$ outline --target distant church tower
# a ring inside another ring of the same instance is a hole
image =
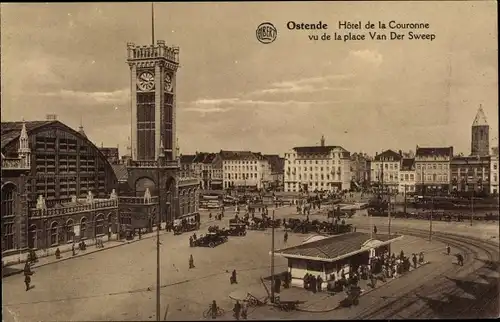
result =
[[[175,95],[176,83],[176,73],[179,66],[179,47],[168,47],[163,40],[158,40],[156,45],[142,46],[137,46],[133,43],[127,43],[128,61],[130,67],[131,87],[132,121],[131,145],[132,151],[132,160],[158,160],[160,149],[163,143],[163,153],[166,160],[176,160],[176,123],[176,99]]]
[[[481,104],[472,125],[471,150],[471,156],[485,156],[489,155],[489,126],[485,115]]]

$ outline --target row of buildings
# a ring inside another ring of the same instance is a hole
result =
[[[471,152],[469,156],[459,155],[454,154],[453,147],[423,147],[417,146],[415,152],[404,153],[400,150],[386,150],[371,157],[363,153],[355,153],[351,154],[341,146],[327,146],[323,136],[319,146],[295,147],[290,152],[285,154],[285,163],[284,190],[292,192],[322,190],[347,190],[354,188],[382,187],[387,190],[394,192],[414,194],[446,194],[455,192],[459,193],[498,194],[499,190],[498,153],[498,147],[490,150],[489,143],[489,127],[482,107],[480,107],[472,124]]]
[[[264,155],[258,152],[244,151],[226,151],[222,150],[217,153],[211,153],[197,152],[193,155],[181,155],[181,171],[183,176],[195,177],[199,180],[200,188],[206,190],[218,190],[234,188],[237,189],[253,189],[257,190],[270,188],[275,189],[282,189],[284,159],[277,155]]]

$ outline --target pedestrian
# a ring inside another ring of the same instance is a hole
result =
[[[315,278],[312,274],[311,277],[311,289],[313,293],[316,293],[318,290],[318,285],[316,277]]]
[[[194,263],[193,255],[191,254],[189,258],[189,269],[195,268]]]
[[[244,300],[241,306],[241,318],[245,320],[248,318],[248,303],[245,301]]]
[[[30,288],[31,279],[30,275],[26,275],[25,277],[25,281],[23,282],[25,282],[26,290],[27,292]]]
[[[240,319],[241,307],[241,306],[238,300],[237,300],[234,306],[233,310],[235,319],[238,320]]]
[[[317,278],[317,290],[318,292],[322,292],[322,285],[323,281],[320,275],[318,275]]]
[[[139,229],[138,233],[139,239],[142,239],[142,229]]]
[[[450,255],[451,249],[451,248],[448,244],[446,248],[447,255]]]
[[[235,268],[232,272],[232,274],[230,278],[230,283],[233,284],[237,284],[237,278],[236,271]]]
[[[58,247],[55,252],[56,259],[60,259],[61,257],[61,253]]]
[[[75,256],[76,254],[75,249],[75,245],[73,241],[72,248],[72,256]]]
[[[288,234],[285,230],[284,239],[284,243],[287,244],[288,236]]]
[[[218,306],[217,305],[215,300],[214,299],[211,305],[211,315],[212,319],[216,319],[217,315]]]
[[[378,227],[374,226],[373,231],[374,234],[377,234],[377,228]]]

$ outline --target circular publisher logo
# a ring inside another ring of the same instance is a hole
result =
[[[257,28],[256,33],[256,37],[258,41],[264,44],[269,44],[275,41],[277,36],[277,30],[273,24],[268,22],[265,22],[260,24]]]

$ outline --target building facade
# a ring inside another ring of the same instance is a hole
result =
[[[477,113],[472,125],[471,130],[471,156],[485,156],[489,155],[489,126],[484,112],[481,105]]]
[[[414,194],[416,190],[416,181],[415,164],[415,160],[412,158],[402,158],[401,163],[399,176],[400,180],[399,185],[399,193],[404,194]]]
[[[383,189],[392,192],[398,192],[400,183],[399,176],[400,178],[400,170],[402,155],[392,150],[386,150],[379,154],[377,153],[370,165],[371,167],[371,181],[372,185],[377,186],[383,187]]]
[[[350,189],[351,174],[350,173],[350,154],[347,150],[340,146],[325,146],[323,137],[320,146],[315,146],[295,147],[289,153],[285,153],[285,165],[284,188],[285,192],[316,191],[341,191]]]
[[[282,191],[284,182],[284,169],[285,159],[280,157],[279,155],[263,155],[267,160],[269,164],[271,173],[270,178],[268,181],[268,187],[274,190]]]
[[[28,249],[36,249],[52,247],[65,243],[107,235],[116,232],[118,225],[117,206],[118,200],[114,191],[117,181],[112,168],[100,151],[84,136],[56,120],[35,122],[2,122],[2,254],[22,253]]]
[[[353,153],[351,156],[351,179],[354,185],[358,188],[364,187],[371,181],[369,181],[371,169],[371,164],[369,156],[363,153]]]
[[[225,151],[221,150],[219,154],[222,161],[223,177],[223,185],[224,189],[232,188],[261,189],[264,187],[264,182],[270,175],[270,167],[268,162],[261,153],[257,153],[249,151]]]
[[[491,156],[490,167],[490,194],[497,195],[499,194],[499,168],[498,170],[499,164],[499,160],[498,153],[497,155],[493,155]]]
[[[453,155],[453,147],[439,147],[435,148],[427,147],[425,148],[417,146],[415,158],[416,184],[416,194],[434,195],[447,194],[450,192],[450,166]]]
[[[490,164],[491,156],[481,156],[478,155],[474,156],[456,156],[451,159],[451,191],[460,195],[468,195],[473,193],[479,196],[484,196],[490,194],[490,181],[491,177],[490,172]]]
[[[92,142],[75,130],[56,120],[50,121],[14,122],[2,122],[2,154],[7,157],[21,155],[28,159],[30,168],[26,180],[27,197],[30,207],[34,205],[39,195],[43,195],[49,207],[63,200],[69,201],[73,195],[83,199],[90,191],[98,198],[106,198],[117,185],[117,180],[113,170],[107,159]]]

